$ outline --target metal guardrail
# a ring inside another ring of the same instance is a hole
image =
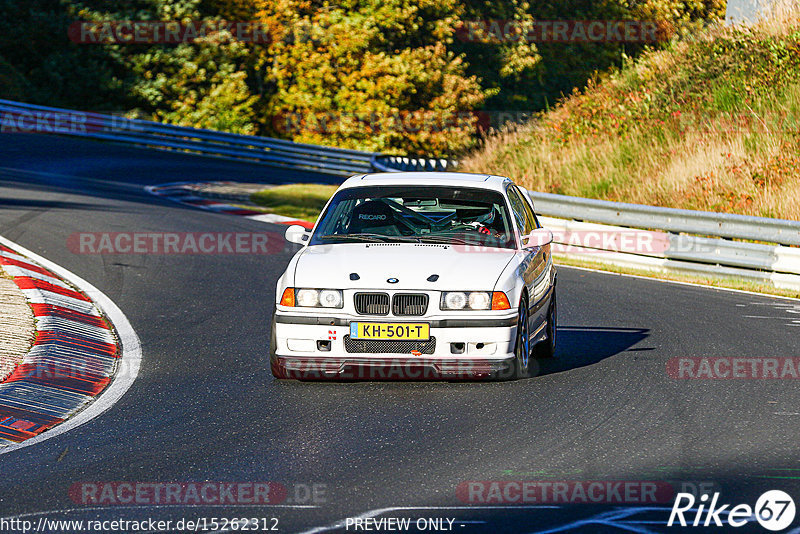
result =
[[[397,172],[412,171],[435,172],[451,172],[456,168],[459,162],[452,160],[432,158],[420,158],[397,156],[391,156],[376,154],[371,161],[372,168],[376,171],[381,172]]]
[[[778,287],[800,291],[800,248],[751,243],[598,224],[540,216],[540,222],[554,233],[554,254],[596,262],[643,269],[669,271],[715,278],[735,278],[770,284]]]
[[[797,243],[799,223],[794,221],[672,209],[601,201],[541,193],[528,192],[538,214],[542,214],[542,224],[555,231],[557,244],[567,245],[566,250],[570,256],[620,266],[717,278],[732,278],[764,283],[780,288],[800,291],[800,248],[784,246]],[[607,242],[610,236],[623,236],[611,246],[603,245],[595,247],[581,245],[591,233],[601,234]],[[632,230],[636,237],[645,236],[652,245],[650,249],[640,246],[620,247],[619,243],[626,237],[630,238]],[[734,241],[729,238],[761,240],[771,244]],[[615,226],[586,221],[595,221],[605,223],[623,221]],[[581,239],[572,239],[579,234]]]
[[[621,203],[537,192],[528,192],[536,205],[537,211],[549,216],[638,228],[658,229],[676,233],[681,232],[707,236],[760,241],[779,244],[800,246],[800,221],[796,221],[718,213],[687,210]]]
[[[45,133],[74,136],[163,150],[192,152],[199,155],[250,161],[269,165],[294,168],[343,176],[370,171],[374,153],[304,144],[278,139],[234,134],[209,130],[177,126],[142,120],[41,106],[4,100],[0,100],[0,123],[5,131]]]

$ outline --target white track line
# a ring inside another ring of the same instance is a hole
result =
[[[113,406],[129,389],[137,377],[141,364],[142,357],[140,340],[127,318],[117,305],[113,301],[87,281],[64,268],[1,236],[0,243],[35,261],[43,267],[58,275],[85,293],[98,307],[113,325],[120,340],[122,353],[112,382],[91,404],[73,417],[49,430],[23,442],[10,444],[0,449],[0,455],[39,443],[69,431],[97,417]]]

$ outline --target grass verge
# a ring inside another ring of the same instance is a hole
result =
[[[307,184],[288,184],[271,188],[252,194],[250,198],[253,203],[268,209],[273,213],[311,222],[315,221],[328,200],[339,187],[335,185]]]

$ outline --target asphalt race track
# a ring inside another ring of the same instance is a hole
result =
[[[672,485],[710,483],[727,503],[751,503],[767,489],[782,489],[800,498],[800,388],[795,380],[675,380],[666,373],[668,359],[687,356],[800,357],[800,302],[571,269],[559,268],[559,347],[557,359],[543,362],[540,377],[512,383],[424,383],[402,382],[330,383],[274,382],[268,370],[269,325],[276,280],[293,252],[288,245],[273,255],[85,255],[72,253],[66,243],[75,232],[234,232],[283,231],[285,227],[190,208],[148,195],[142,187],[165,182],[227,180],[263,182],[332,181],[328,176],[46,136],[0,134],[0,234],[76,273],[100,289],[124,311],[142,341],[143,361],[139,376],[127,394],[105,414],[70,432],[0,457],[0,518],[77,519],[241,517],[278,518],[280,532],[343,530],[336,522],[377,509],[407,507],[372,514],[376,517],[455,517],[455,532],[619,532],[614,523],[639,532],[664,532],[672,501],[656,505],[656,510],[620,509],[619,505],[558,504],[484,508],[458,499],[455,489],[465,481],[541,480],[564,481],[664,481]],[[73,502],[68,493],[73,484],[92,481],[165,482],[280,482],[290,493],[282,506],[89,506]],[[316,500],[304,498],[315,483],[321,489]]]

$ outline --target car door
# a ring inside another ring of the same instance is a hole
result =
[[[552,266],[551,245],[552,244],[548,243],[537,247],[537,253],[535,257],[535,268],[534,272],[535,282],[534,293],[536,302],[546,295],[549,288],[550,278],[550,271]],[[524,206],[526,217],[530,224],[531,230],[542,228],[526,194],[515,186]]]
[[[550,244],[535,247],[523,248],[522,252],[524,256],[520,268],[520,276],[524,281],[528,291],[532,332],[535,332],[538,327],[545,319],[541,299],[547,294],[549,287]],[[541,227],[530,205],[516,185],[511,185],[508,189],[508,195],[513,215],[521,236],[527,236],[534,230]]]
[[[533,230],[532,221],[528,218],[525,207],[525,203],[516,187],[512,183],[507,190],[507,194],[515,224],[517,228],[520,238],[520,244],[524,245],[526,236]],[[535,282],[536,258],[536,249],[526,248],[522,247],[521,252],[523,257],[519,269],[519,275],[523,279],[528,291],[530,303],[528,304],[533,304],[534,296],[533,291]]]

